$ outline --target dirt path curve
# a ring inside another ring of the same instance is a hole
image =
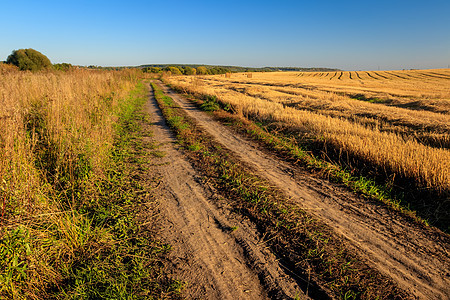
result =
[[[169,258],[174,275],[188,282],[184,295],[189,299],[285,299],[297,296],[301,299],[306,299],[297,285],[279,266],[275,256],[265,247],[252,224],[233,215],[213,189],[201,183],[199,176],[177,148],[176,140],[167,126],[153,96],[145,107],[153,122],[152,130],[154,134],[153,139],[160,143],[158,150],[164,152],[165,156],[157,160],[157,164],[152,167],[152,172],[161,178],[156,192],[161,204],[160,210],[162,217],[162,237],[174,247]]]
[[[450,237],[439,231],[410,222],[403,216],[367,199],[357,197],[340,187],[323,180],[313,178],[311,175],[259,150],[255,144],[237,135],[227,128],[217,123],[207,114],[196,109],[194,105],[165,86],[161,86],[166,93],[192,117],[196,119],[201,127],[227,148],[232,151],[243,161],[254,168],[258,174],[264,177],[284,191],[305,209],[325,222],[338,233],[349,241],[363,257],[367,258],[369,264],[374,266],[387,276],[389,276],[410,294],[420,299],[450,299]]]

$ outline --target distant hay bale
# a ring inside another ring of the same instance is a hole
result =
[[[252,73],[248,73],[247,76],[247,78],[252,78],[253,73],[252,75]]]
[[[225,74],[226,78],[231,78],[231,73],[227,73]]]

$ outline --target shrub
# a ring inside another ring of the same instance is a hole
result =
[[[159,73],[161,72],[161,68],[157,67],[147,67],[142,69],[144,73]]]
[[[182,71],[177,67],[171,66],[167,66],[169,67],[164,68],[164,70],[169,72],[173,75],[182,75]]]
[[[196,73],[196,69],[188,66],[185,66],[183,72],[184,75],[195,75]]]
[[[231,71],[229,69],[221,67],[214,67],[210,69],[209,68],[208,73],[213,75],[222,74],[231,73]]]
[[[57,63],[59,64],[54,64],[53,66],[56,70],[65,71],[71,70],[74,67],[69,63]]]
[[[199,75],[207,75],[208,73],[208,72],[207,68],[203,66],[199,66],[197,69],[197,72],[195,72]]]
[[[25,70],[36,71],[43,69],[50,68],[52,67],[50,60],[44,55],[38,51],[30,48],[28,49],[24,49],[14,50],[11,55],[9,55],[6,62],[9,64],[12,64],[16,66],[21,70]]]
[[[220,109],[220,105],[219,104],[216,96],[212,96],[208,95],[203,103],[202,105],[201,103],[201,108],[206,111],[216,111]]]

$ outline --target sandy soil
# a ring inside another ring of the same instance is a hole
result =
[[[196,109],[192,104],[166,87],[162,87],[190,116],[196,119],[200,126],[226,148],[233,152],[238,158],[252,167],[256,173],[272,182],[306,210],[329,225],[365,258],[368,263],[384,274],[390,277],[409,293],[419,299],[450,299],[450,237],[438,230],[411,222],[408,218],[377,203],[354,195],[345,188],[314,177],[308,173],[277,158],[263,151],[256,145],[214,121],[209,115]],[[169,187],[164,188],[166,193],[173,203],[167,203],[166,208],[169,223],[175,223],[171,229],[167,229],[167,234],[182,247],[173,254],[186,274],[194,269],[188,264],[196,262],[202,271],[198,276],[198,281],[191,282],[203,291],[192,289],[193,294],[198,295],[205,293],[220,298],[263,298],[269,296],[270,291],[260,277],[250,261],[245,258],[246,254],[235,233],[223,229],[235,224],[227,218],[226,211],[217,210],[209,200],[208,191],[195,182],[195,173],[181,157],[178,151],[167,149],[171,164],[165,171],[161,170]],[[296,286],[287,284],[285,288],[278,287],[274,289],[291,296]],[[269,281],[277,283],[277,278],[285,278],[282,270],[275,268],[273,278]],[[267,253],[260,252],[269,262],[276,264],[276,260]],[[245,238],[248,235],[244,228],[239,227],[236,233],[242,232]],[[249,245],[257,244],[257,232]],[[224,259],[231,261],[227,267],[222,263]],[[211,285],[201,285],[204,280],[208,281]],[[153,107],[152,115],[158,110]],[[230,274],[217,274],[223,271]],[[195,240],[202,240],[201,245]],[[268,270],[264,270],[269,274],[273,274]]]
[[[189,299],[286,299],[291,298],[308,299],[294,281],[284,273],[275,256],[267,249],[253,224],[237,215],[233,214],[213,188],[204,183],[179,150],[174,137],[164,121],[155,101],[152,96],[146,107],[153,121],[154,140],[160,143],[158,151],[164,151],[166,155],[162,158],[155,159],[155,164],[152,168],[153,175],[159,176],[156,192],[161,204],[162,225],[161,229],[163,238],[174,247],[168,260],[171,265],[168,269],[173,271],[173,277],[184,279],[187,283],[184,296]]]

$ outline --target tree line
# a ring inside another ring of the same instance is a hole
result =
[[[287,67],[275,67],[253,68],[233,66],[221,66],[199,65],[144,65],[139,67],[144,73],[156,73],[169,72],[173,75],[213,75],[238,72],[261,72],[284,71],[301,71],[305,72],[312,71],[338,71],[338,69],[322,68],[309,68]],[[20,70],[38,71],[45,69],[54,69],[62,71],[67,71],[73,68],[72,64],[66,63],[52,64],[48,57],[36,50],[30,48],[15,50],[9,55],[5,63],[16,66]],[[124,67],[109,67],[89,66],[90,69],[107,69],[114,70],[121,69]]]
[[[142,67],[142,71],[146,73],[158,73],[169,72],[173,75],[212,75],[223,74],[232,72],[231,70],[223,67],[211,67],[209,68],[205,66],[192,67],[190,66],[177,66],[169,65],[171,66],[159,67],[155,66],[149,67]]]

